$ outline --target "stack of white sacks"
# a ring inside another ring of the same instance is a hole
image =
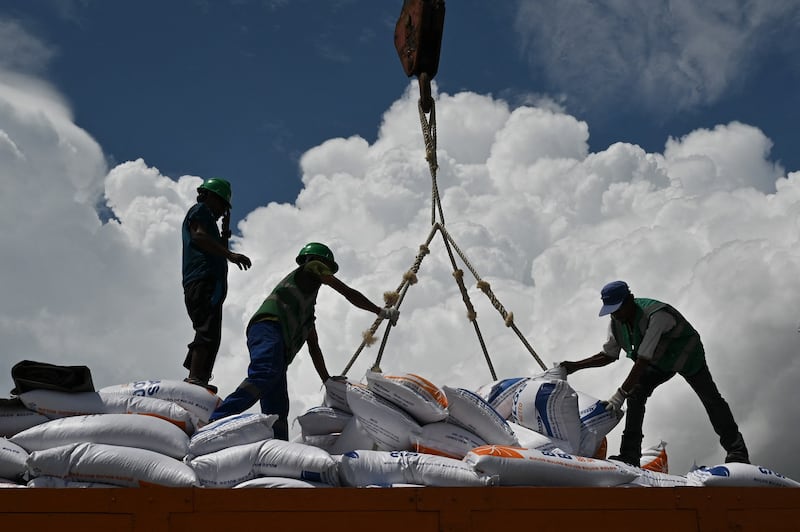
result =
[[[643,452],[643,469],[603,459],[606,434],[620,422],[597,400],[572,389],[559,369],[536,376],[495,381],[474,391],[446,386],[442,388],[417,375],[368,372],[364,382],[330,380],[321,406],[310,409],[296,419],[302,433],[291,443],[273,439],[274,415],[247,413],[208,423],[209,417],[221,399],[203,388],[178,381],[144,381],[104,388],[96,392],[71,394],[40,390],[20,394],[21,405],[0,400],[0,487],[134,487],[157,486],[222,488],[440,486],[700,486],[707,485],[800,487],[798,483],[757,465],[735,464],[697,469],[684,476],[668,474],[664,441]]]

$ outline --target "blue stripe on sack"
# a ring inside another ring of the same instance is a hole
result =
[[[508,427],[506,421],[490,404],[477,394],[469,390],[462,388],[457,389],[462,393],[465,398],[473,401],[476,405],[480,407],[490,415],[494,417],[505,426]],[[508,428],[509,432],[510,428]]]
[[[543,383],[537,392],[534,404],[535,404],[535,409],[543,424],[547,435],[554,435],[547,414],[547,403],[555,388],[555,384],[551,383]]]
[[[723,477],[730,477],[730,471],[727,467],[723,466],[716,466],[711,468],[706,469],[707,472],[714,476]]]
[[[522,380],[523,380],[523,377],[506,379],[499,382],[494,386],[492,388],[488,397],[487,402],[492,403],[501,395],[507,390]]]
[[[589,411],[589,412],[584,415],[580,417],[580,422],[585,424],[589,424],[596,418],[601,416],[605,414],[606,412],[605,408],[601,405],[600,401],[596,402]]]

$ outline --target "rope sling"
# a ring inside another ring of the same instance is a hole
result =
[[[425,146],[425,158],[429,167],[432,185],[431,200],[431,229],[424,243],[419,246],[419,251],[410,269],[404,273],[401,283],[395,291],[384,293],[383,297],[387,306],[399,309],[410,286],[417,283],[417,274],[425,256],[430,253],[429,246],[437,232],[441,235],[453,270],[452,274],[457,284],[467,311],[467,317],[473,326],[493,380],[498,380],[477,320],[477,314],[473,306],[463,279],[464,271],[458,267],[454,254],[455,252],[476,280],[478,288],[487,296],[494,307],[500,314],[506,326],[512,329],[543,370],[548,369],[541,359],[516,326],[512,312],[507,311],[491,289],[490,284],[482,279],[446,228],[443,209],[440,198],[437,181],[438,162],[435,103],[432,98],[425,100],[421,97],[418,105],[420,122]],[[375,334],[384,318],[378,318],[367,331],[363,332],[363,340],[344,369],[341,374],[346,375],[365,347],[375,344]],[[380,365],[392,326],[388,321],[372,371],[381,372]],[[426,116],[426,111],[430,112],[430,120]]]

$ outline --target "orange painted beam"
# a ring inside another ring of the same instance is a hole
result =
[[[367,530],[379,532],[488,531],[515,529],[560,532],[596,530],[667,532],[682,531],[713,532],[746,531],[795,532],[800,529],[800,490],[788,488],[601,488],[467,487],[459,488],[391,488],[249,489],[230,490],[195,488],[81,489],[0,489],[0,522],[5,530],[33,530],[137,532],[166,532],[192,530],[231,530],[233,526],[291,530]]]

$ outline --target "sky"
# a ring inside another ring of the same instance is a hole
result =
[[[0,223],[0,286],[1,390],[11,390],[10,367],[22,359],[91,367],[96,388],[139,380],[184,378],[182,363],[192,332],[180,285],[180,226],[203,178],[224,177],[233,183],[234,248],[254,261],[251,270],[230,269],[222,345],[212,380],[225,396],[244,378],[248,360],[243,328],[272,286],[293,268],[296,252],[309,240],[329,243],[341,268],[337,276],[376,302],[398,286],[430,231],[431,184],[417,112],[418,87],[402,71],[391,37],[402,2],[348,1],[110,2],[41,0],[0,5]],[[597,316],[603,283],[624,278],[636,296],[668,301],[686,316],[702,336],[711,372],[740,425],[754,462],[799,480],[796,384],[799,378],[800,158],[796,148],[800,86],[800,5],[795,1],[654,1],[645,9],[636,1],[448,2],[439,71],[435,79],[438,182],[448,230],[547,365],[592,355],[601,349],[608,321]],[[438,384],[473,389],[492,381],[438,236],[405,298],[380,365],[385,373],[416,373]],[[657,390],[647,407],[645,445],[666,441],[673,473],[683,474],[694,464],[717,464],[725,458],[702,407],[686,383],[677,377]],[[343,370],[374,318],[323,287],[317,305],[319,339],[331,374]],[[466,272],[465,278],[498,378],[532,375],[542,371]],[[321,385],[305,350],[289,368],[292,417],[321,402]],[[613,394],[631,367],[623,362],[569,376],[574,389],[604,399]],[[377,345],[364,351],[347,375],[360,380],[377,355]],[[608,437],[614,452],[621,426]]]

